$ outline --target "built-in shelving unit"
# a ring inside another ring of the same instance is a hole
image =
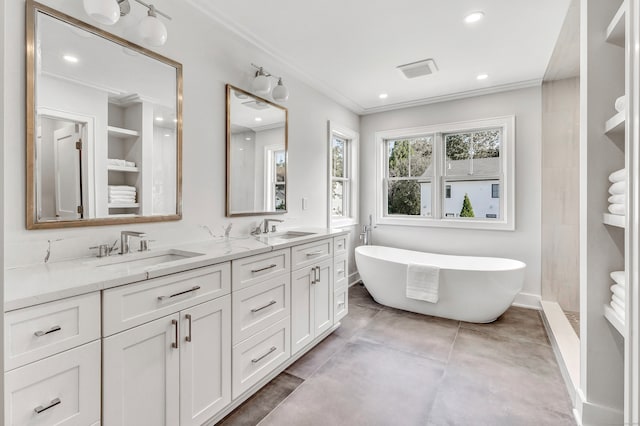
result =
[[[108,206],[110,208],[137,208],[141,205],[138,203],[129,203],[125,204],[115,203],[109,203]]]
[[[612,117],[606,121],[605,126],[605,134],[610,137],[615,137],[619,136],[624,137],[625,131],[625,118],[626,112],[623,110]]]
[[[611,324],[622,336],[624,338],[626,333],[625,328],[624,322],[614,310],[608,305],[604,305],[604,316]]]
[[[604,224],[612,226],[621,228],[625,228],[625,216],[611,214],[607,213],[606,212],[603,216],[603,222]]]
[[[108,171],[112,171],[130,173],[135,173],[139,172],[139,168],[137,167],[129,167],[108,165],[107,168]]]
[[[120,138],[128,138],[137,137],[141,134],[138,131],[129,129],[122,128],[114,126],[109,126],[107,127],[108,133],[108,135],[113,137]]]

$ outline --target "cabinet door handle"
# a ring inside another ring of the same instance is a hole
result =
[[[320,250],[318,251],[310,252],[306,253],[306,256],[309,257],[313,256],[320,255],[324,254],[324,251]]]
[[[38,414],[39,414],[51,408],[60,404],[61,404],[61,400],[59,398],[55,398],[46,406],[41,405],[35,408],[34,407],[34,412]]]
[[[270,302],[265,305],[258,308],[253,308],[252,307],[251,312],[254,313],[269,307],[277,303],[276,300],[271,300]]]
[[[317,278],[316,282],[321,282],[321,271],[319,266],[316,266],[315,268],[317,271]]]
[[[259,269],[253,270],[250,271],[253,273],[255,273],[263,271],[274,268],[278,265],[276,264],[272,264],[270,265]]]
[[[311,272],[312,275],[311,282],[312,285],[316,284],[316,268],[314,267],[312,267]]]
[[[344,269],[339,269],[341,270],[337,270],[338,275],[339,274],[343,274],[344,273]]]
[[[34,332],[34,335],[38,337],[41,337],[48,334],[56,332],[61,330],[61,328],[59,325],[55,325],[48,330],[46,331],[39,330],[39,331]]]
[[[191,342],[192,340],[192,318],[191,314],[186,314],[185,317],[188,321],[188,334],[185,338],[185,339],[187,342]]]
[[[277,349],[276,346],[272,346],[267,353],[257,358],[252,359],[251,362],[253,363],[257,363],[269,355]]]
[[[157,300],[158,299],[160,301],[178,296],[192,292],[199,290],[202,287],[198,286],[195,286],[191,288],[191,289],[172,294],[168,296],[158,296]]]
[[[174,319],[170,321],[171,322],[175,329],[175,340],[172,344],[172,348],[178,349],[179,347],[179,338],[178,321]]]

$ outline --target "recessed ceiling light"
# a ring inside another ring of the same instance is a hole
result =
[[[262,120],[262,118],[260,117],[256,117],[255,120],[257,122],[261,122]]]
[[[465,17],[464,21],[467,23],[473,23],[481,20],[484,16],[484,12],[478,11],[476,12],[471,13]]]
[[[164,121],[163,117],[162,117],[159,116],[154,119],[159,122],[160,122]]]
[[[379,93],[379,98],[381,99],[385,99],[388,98],[388,94],[386,93],[381,93],[380,95]]]
[[[250,141],[252,139],[250,137],[246,137],[245,139],[246,141]]]
[[[165,137],[169,137],[172,136],[168,133],[164,134]]]
[[[478,81],[479,80],[484,80],[488,78],[488,75],[486,74],[480,74],[476,77]]]
[[[72,63],[78,63],[79,61],[80,60],[76,57],[71,55],[64,55],[63,58],[66,61]]]

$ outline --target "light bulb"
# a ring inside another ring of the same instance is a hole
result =
[[[86,12],[90,17],[99,23],[105,25],[112,25],[119,21],[120,15],[120,9],[116,0],[83,0],[83,5]]]
[[[268,93],[271,89],[271,82],[268,76],[264,72],[261,67],[256,74],[256,76],[252,83],[252,87],[253,91],[259,94],[264,94]]]
[[[273,90],[272,92],[272,96],[275,101],[282,102],[287,101],[289,96],[289,92],[287,88],[283,85],[282,80],[280,77],[276,86]]]
[[[148,16],[143,18],[139,25],[139,31],[140,35],[145,42],[146,43],[153,46],[160,46],[164,45],[167,39],[167,30],[165,26],[157,17],[153,5],[151,5],[148,12]]]

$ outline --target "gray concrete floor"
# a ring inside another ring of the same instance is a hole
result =
[[[219,423],[223,425],[319,425],[408,425],[514,426],[527,425],[574,425],[571,403],[543,326],[539,312],[513,307],[492,324],[473,324],[415,314],[385,307],[376,303],[362,285],[350,287],[349,312],[341,327]]]

